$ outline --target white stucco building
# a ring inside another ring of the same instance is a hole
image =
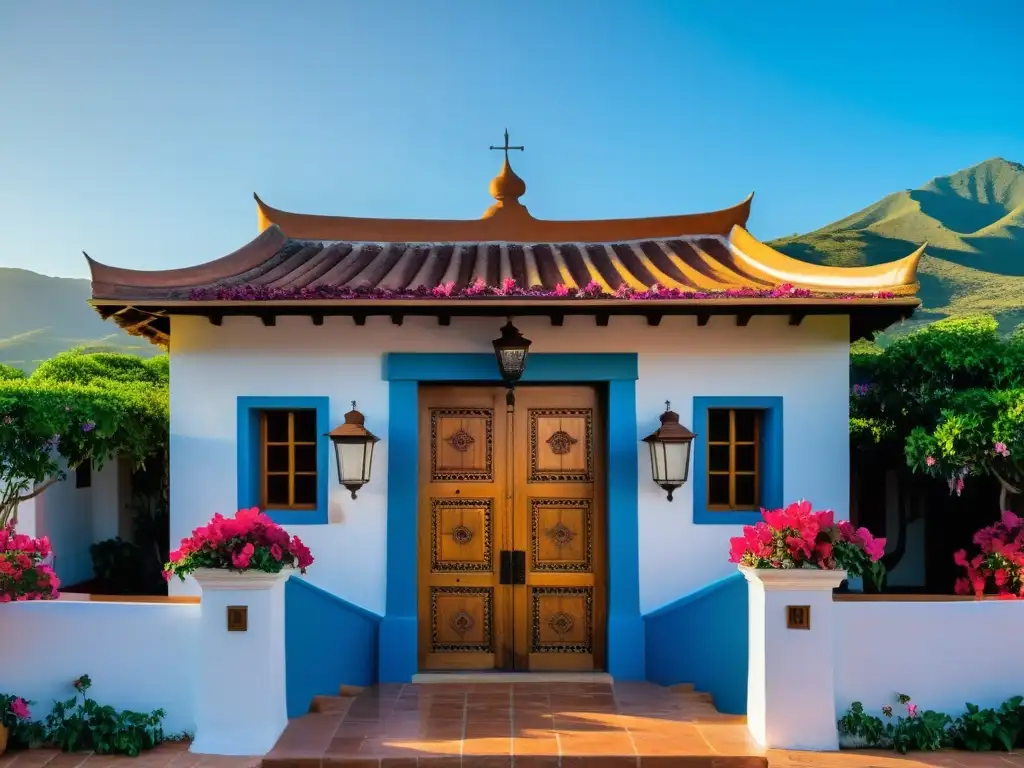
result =
[[[526,187],[506,163],[490,186],[495,202],[480,219],[441,221],[342,218],[287,213],[257,202],[261,232],[253,241],[219,260],[184,269],[147,273],[91,263],[96,310],[169,349],[171,360],[171,535],[174,542],[216,514],[258,505],[309,544],[317,560],[305,579],[288,587],[288,708],[301,711],[311,694],[341,682],[407,681],[420,671],[452,669],[605,669],[617,679],[681,680],[700,676],[723,710],[739,709],[747,667],[730,628],[743,586],[715,591],[716,600],[694,599],[736,569],[727,562],[728,538],[759,517],[758,508],[806,498],[845,517],[849,505],[848,354],[850,341],[896,322],[914,311],[919,251],[898,262],[863,268],[822,267],[793,260],[757,240],[744,229],[752,200],[712,213],[643,219],[557,222],[535,219],[519,201]],[[669,499],[654,477],[645,437],[657,429],[667,401],[695,436],[687,481]],[[355,497],[339,483],[328,432],[342,422],[353,403],[378,438],[370,480]],[[507,318],[532,344],[510,408],[492,344]],[[699,648],[683,642],[689,621],[705,630]],[[171,585],[179,595],[199,592],[191,582]]]

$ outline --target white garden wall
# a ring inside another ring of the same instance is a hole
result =
[[[1019,640],[1024,634],[1024,601],[976,600],[907,601],[837,600],[834,605],[836,625],[835,692],[837,714],[843,714],[853,701],[861,701],[869,712],[878,716],[881,705],[895,705],[896,693],[909,694],[921,709],[932,709],[956,716],[964,711],[966,702],[992,707],[1015,695],[1024,695],[1024,666],[1019,659]]]
[[[171,374],[171,532],[173,544],[216,512],[232,514],[236,507],[236,396],[330,396],[332,425],[339,423],[355,399],[371,431],[383,438],[375,452],[372,481],[354,501],[331,477],[330,525],[290,527],[310,546],[318,561],[308,573],[312,584],[380,614],[384,609],[388,410],[388,383],[382,380],[382,355],[386,352],[468,352],[492,354],[501,319],[455,318],[447,328],[428,318],[407,318],[401,327],[384,317],[370,317],[362,328],[344,317],[329,317],[318,327],[307,318],[279,317],[276,327],[264,327],[257,318],[226,318],[219,328],[200,317],[172,317]],[[596,327],[592,317],[567,317],[563,327],[553,327],[546,318],[516,318],[517,327],[533,342],[532,351],[586,353],[638,352],[637,402],[638,440],[655,429],[667,399],[687,424],[692,423],[692,397],[713,395],[782,396],[784,400],[784,494],[787,501],[805,497],[845,518],[849,507],[848,384],[848,318],[809,317],[799,326],[790,326],[786,317],[756,317],[742,328],[731,317],[713,317],[706,327],[698,327],[694,317],[670,317],[654,328],[642,318],[614,317],[608,327]],[[692,485],[683,486],[670,504],[651,480],[648,454],[639,452],[639,509],[641,610],[649,611],[735,571],[728,561],[728,537],[739,534],[739,526],[695,526],[692,522]],[[174,593],[199,592],[192,581],[171,586]]]
[[[200,604],[95,602],[62,600],[0,604],[0,693],[16,694],[36,702],[31,711],[36,720],[48,714],[53,702],[72,696],[72,681],[87,673],[94,683],[89,695],[100,703],[144,712],[163,707],[167,713],[163,726],[167,733],[194,731],[193,685],[199,642]]]

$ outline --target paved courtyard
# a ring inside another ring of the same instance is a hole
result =
[[[168,743],[137,758],[59,753],[50,749],[13,752],[0,758],[0,768],[255,768],[262,763],[267,768],[646,768],[765,768],[1005,768],[1024,765],[1024,754],[946,752],[906,756],[869,752],[815,753],[771,751],[766,754],[749,738],[743,718],[718,713],[708,698],[698,693],[673,691],[649,684],[566,683],[492,684],[467,685],[387,685],[359,692],[355,697],[320,697],[310,714],[292,720],[277,745],[265,758],[201,756],[188,753],[188,743]]]

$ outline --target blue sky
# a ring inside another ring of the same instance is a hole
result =
[[[728,206],[757,191],[750,229],[762,239],[820,227],[894,192],[996,156],[1024,162],[1024,99],[1020,99],[1019,52],[1024,45],[1024,6],[1015,1],[678,0],[361,0],[163,0],[4,0],[0,5],[0,264],[63,276],[88,276],[81,250],[104,262],[143,269],[178,267],[219,257],[247,242],[257,231],[253,190],[272,206],[311,213],[391,217],[476,218],[490,204],[487,187],[501,156],[487,150],[508,126],[513,143],[527,146],[512,162],[529,187],[524,201],[539,218],[604,218],[695,212]]]

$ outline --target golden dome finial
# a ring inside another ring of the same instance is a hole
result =
[[[496,201],[484,214],[484,219],[492,216],[499,210],[507,210],[511,208],[527,209],[519,203],[519,198],[526,193],[526,184],[511,168],[508,155],[509,150],[515,150],[524,151],[524,146],[510,146],[507,127],[504,132],[504,146],[498,146],[491,145],[490,150],[500,150],[504,152],[504,162],[499,174],[490,182],[489,191]]]

